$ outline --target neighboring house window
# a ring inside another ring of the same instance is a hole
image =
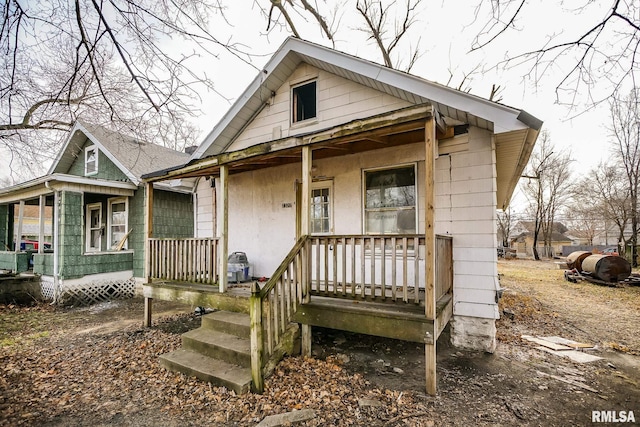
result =
[[[127,198],[118,198],[116,199],[110,199],[108,203],[108,248],[115,249],[120,242],[125,236],[127,232],[128,218],[128,213]],[[127,248],[126,241],[123,248]]]
[[[365,190],[364,199],[364,228],[366,234],[416,234],[416,170],[415,165],[411,165],[389,169],[364,171],[363,178]]]
[[[333,231],[332,214],[332,182],[322,181],[324,182],[317,182],[312,184],[311,195],[311,234],[328,234]]]
[[[102,203],[87,204],[86,213],[86,251],[90,252],[101,251],[102,222]]]
[[[307,120],[316,118],[317,114],[317,93],[316,89],[317,85],[315,80],[311,82],[305,83],[292,88],[292,123],[296,123]]]
[[[96,146],[85,147],[85,176],[93,175],[98,172],[98,150]]]

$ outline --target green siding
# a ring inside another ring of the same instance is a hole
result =
[[[83,213],[85,208],[81,193],[62,192],[60,207],[60,244],[59,248],[60,258],[60,278],[65,279],[78,278],[86,275],[128,270],[133,269],[133,252],[117,252],[90,254],[84,254],[85,241],[84,220]],[[89,204],[98,201],[103,202],[103,222],[106,222],[106,207],[107,197],[87,195],[86,200]],[[106,236],[103,236],[103,248],[106,248]]]
[[[12,252],[4,251],[0,253],[0,269],[10,270],[17,273],[27,271],[29,264],[29,254],[26,252]]]
[[[133,253],[130,251],[123,251],[117,252],[113,252],[94,254],[88,254],[80,257],[81,269],[83,275],[115,272],[127,270],[131,270],[133,263]]]
[[[127,177],[102,151],[98,150],[98,173],[90,176],[90,178],[102,179],[116,181],[130,181]],[[85,148],[94,144],[89,140],[87,139],[81,151],[76,159],[70,167],[67,173],[71,175],[84,176],[85,156]]]
[[[194,211],[192,195],[165,191],[155,189],[154,193],[153,222],[153,236],[157,238],[185,238],[194,236]],[[134,277],[144,277],[145,271],[145,225],[144,221],[145,215],[145,190],[141,187],[129,201],[129,227],[132,231],[129,237],[129,248],[134,250],[133,263]]]
[[[43,254],[33,253],[33,272],[42,275],[53,276],[53,254],[47,253],[48,254]]]
[[[66,191],[62,191],[60,199],[59,246],[59,257],[60,261],[59,268],[59,274],[62,279],[81,277],[83,274],[78,264],[82,254],[84,238],[83,233],[83,201],[82,194]]]
[[[8,205],[0,205],[0,250],[6,250],[8,247],[8,215],[9,208]]]
[[[193,198],[191,194],[176,193],[156,190],[154,193],[154,203],[153,210],[154,214],[153,225],[153,236],[157,238],[186,238],[194,236]]]
[[[133,258],[133,268],[135,277],[144,277],[145,273],[145,188],[139,188],[129,200],[129,228],[131,231],[128,241],[128,247],[134,251]]]

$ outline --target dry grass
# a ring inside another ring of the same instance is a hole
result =
[[[508,309],[514,312],[514,320],[503,316],[499,323],[499,338],[508,341],[518,338],[522,334],[546,334],[561,335],[567,338],[591,343],[635,354],[640,354],[640,337],[637,333],[640,322],[640,286],[631,286],[611,287],[596,285],[588,282],[572,283],[565,280],[563,272],[553,261],[512,260],[499,262],[499,271],[501,275],[501,286],[507,289],[500,304],[501,310]]]

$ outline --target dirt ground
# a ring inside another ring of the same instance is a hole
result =
[[[300,425],[413,426],[523,425],[540,426],[590,425],[593,411],[632,411],[640,423],[640,287],[608,287],[564,281],[562,273],[553,262],[500,261],[501,285],[505,290],[499,306],[505,314],[497,323],[499,343],[494,355],[451,348],[446,331],[438,342],[438,394],[434,397],[424,394],[424,345],[321,329],[314,329],[313,358],[289,357],[267,381],[264,395],[239,395],[160,368],[157,356],[180,346],[180,334],[199,326],[200,320],[191,307],[158,301],[154,303],[154,327],[142,329],[142,299],[62,309],[43,304],[30,306],[0,305],[0,425],[93,426],[173,426],[196,425],[252,426],[268,415],[300,409],[313,409],[317,417]],[[599,361],[581,364],[540,350],[520,338],[523,334],[543,336],[553,335],[596,345],[589,353],[603,357]]]

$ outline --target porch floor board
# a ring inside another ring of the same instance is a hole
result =
[[[159,299],[160,300],[181,302],[195,307],[199,306],[234,312],[249,313],[249,298],[251,294],[249,285],[245,284],[228,286],[226,292],[220,293],[218,286],[184,282],[157,281],[143,285],[143,294],[145,298]]]

